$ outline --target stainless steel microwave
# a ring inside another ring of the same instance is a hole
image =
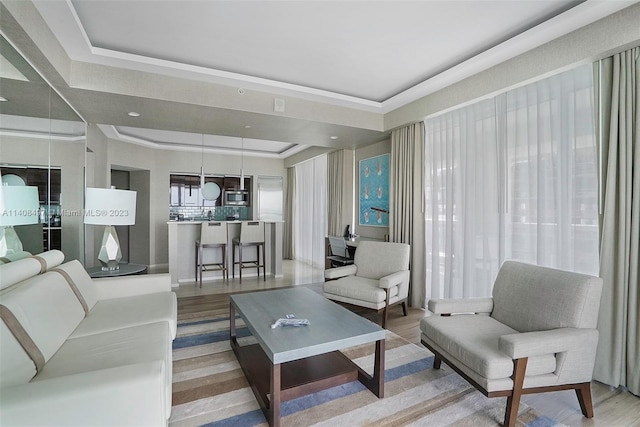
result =
[[[248,191],[239,190],[241,191],[226,191],[224,194],[224,204],[232,206],[249,206],[249,195]]]

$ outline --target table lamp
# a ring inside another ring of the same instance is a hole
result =
[[[93,188],[87,188],[86,194],[84,223],[91,225],[104,225],[105,229],[98,258],[101,262],[103,271],[111,271],[119,269],[119,263],[122,258],[119,240],[114,226],[121,225],[134,225],[136,212],[136,192],[127,190],[119,190],[113,187],[109,189]]]
[[[18,186],[0,185],[0,256],[4,256],[23,251],[23,246],[13,227],[23,225],[38,224],[38,218],[39,203],[38,198],[38,188],[34,186]]]

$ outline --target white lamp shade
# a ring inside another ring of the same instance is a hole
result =
[[[136,212],[136,192],[134,191],[113,189],[87,188],[86,194],[84,223],[92,225],[134,225]]]
[[[38,191],[37,187],[33,186],[10,186],[4,185],[0,187],[0,226],[13,226],[34,224],[38,224],[38,212],[39,208]]]

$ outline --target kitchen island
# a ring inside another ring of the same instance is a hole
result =
[[[196,255],[195,242],[200,236],[201,223],[209,221],[168,221],[169,255],[169,272],[172,286],[177,287],[184,283],[196,283],[195,267],[194,269]],[[266,275],[275,278],[281,278],[282,274],[283,221],[265,221],[265,239]],[[227,261],[230,279],[232,276],[232,239],[240,236],[241,221],[235,221],[218,221],[227,223],[228,238]],[[213,249],[204,250],[203,257],[206,264],[213,259],[219,259],[221,251]],[[209,271],[203,273],[203,281],[222,280],[222,275],[220,271]],[[257,275],[256,271],[247,270],[247,272],[243,272],[243,277],[249,277]],[[244,259],[255,259],[255,251],[252,255],[251,250],[244,249],[249,254]],[[236,276],[239,270],[236,266]]]

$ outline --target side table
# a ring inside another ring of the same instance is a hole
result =
[[[129,263],[119,263],[119,269],[115,270],[111,270],[103,271],[101,266],[97,267],[88,268],[87,271],[90,277],[95,278],[110,277],[143,274],[146,274],[147,268],[145,265]]]

